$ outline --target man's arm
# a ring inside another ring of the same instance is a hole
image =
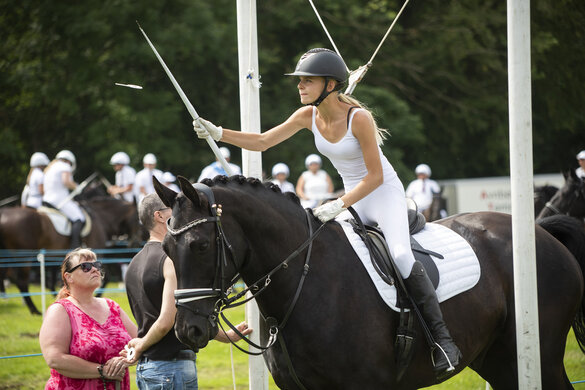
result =
[[[133,359],[128,361],[132,364],[138,361],[142,353],[158,342],[173,328],[175,321],[176,310],[174,298],[174,292],[177,284],[175,271],[173,263],[171,259],[166,257],[163,267],[164,282],[162,302],[160,315],[144,337],[140,338],[135,338],[129,341],[128,346],[135,348],[135,355]]]

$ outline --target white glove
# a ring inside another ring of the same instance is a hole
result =
[[[322,205],[314,209],[313,213],[320,221],[324,223],[334,218],[339,214],[345,210],[343,201],[339,198],[335,200]]]
[[[193,121],[194,130],[197,134],[198,138],[204,139],[210,136],[216,141],[218,141],[222,138],[223,130],[222,126],[216,126],[212,123],[202,118],[198,118]]]

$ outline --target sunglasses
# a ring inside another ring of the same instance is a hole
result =
[[[91,271],[94,266],[98,271],[101,271],[103,267],[102,263],[98,261],[94,261],[96,262],[83,262],[66,271],[66,272],[71,273],[76,270],[76,269],[81,268],[84,273],[87,273]]]

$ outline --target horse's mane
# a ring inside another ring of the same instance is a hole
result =
[[[230,177],[224,176],[217,176],[212,179],[205,179],[200,182],[210,187],[217,185],[224,185],[228,186],[235,185],[245,188],[247,186],[256,190],[275,193],[280,195],[296,204],[298,206],[300,206],[300,201],[298,197],[295,193],[289,192],[282,193],[280,187],[271,182],[265,182],[253,177],[247,177],[240,175],[235,175]]]

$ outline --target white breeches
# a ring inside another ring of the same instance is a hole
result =
[[[398,179],[389,183],[384,183],[371,193],[364,198],[357,202],[352,206],[356,211],[364,223],[371,224],[377,222],[384,235],[391,254],[403,278],[407,278],[410,274],[415,259],[411,249],[410,242],[409,229],[405,193],[402,185]]]
[[[85,217],[80,207],[75,201],[71,200],[67,202],[59,209],[59,210],[65,214],[69,220],[73,221],[80,220],[85,223]]]

